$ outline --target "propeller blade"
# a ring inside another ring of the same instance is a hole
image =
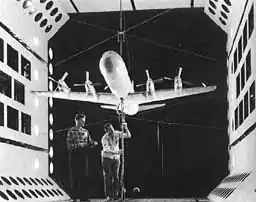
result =
[[[90,72],[86,71],[86,82],[90,81],[89,80],[89,73]]]
[[[145,70],[147,77],[147,79],[150,79],[149,72],[147,69]]]
[[[86,84],[73,84],[73,86],[84,86]]]
[[[202,86],[205,87],[207,86],[205,83],[201,82]]]
[[[142,84],[136,84],[136,87],[138,87],[146,85],[145,83],[140,83]]]
[[[182,69],[180,66],[179,69],[178,78],[180,78],[181,77]]]
[[[182,83],[193,86],[194,84],[188,81],[183,81],[182,79]]]
[[[190,83],[192,82],[182,80],[182,83],[189,85],[191,85],[192,87],[193,83]],[[174,78],[166,77],[163,78],[166,80],[174,80]]]
[[[91,85],[95,86],[102,86],[102,83],[98,82],[96,82]]]
[[[68,75],[68,71],[67,73],[66,71],[60,80],[64,81]]]
[[[174,80],[174,78],[166,77],[163,78],[166,80]]]
[[[159,83],[164,81],[164,78],[165,77],[153,80],[154,83]],[[136,87],[144,86],[147,84],[145,83],[140,83],[142,84],[137,84]]]
[[[85,83],[76,83],[74,84],[72,85],[74,86],[85,86]],[[102,84],[98,82],[94,83],[93,83],[90,85],[97,86],[102,86]]]
[[[159,83],[164,81],[164,77],[161,78],[153,80],[154,83]]]
[[[49,78],[48,76],[49,80],[51,80],[56,83],[58,84],[58,81],[53,78],[49,76]]]

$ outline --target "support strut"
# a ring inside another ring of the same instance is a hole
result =
[[[120,178],[121,198],[124,202],[125,198],[125,192],[126,192],[124,184],[124,178],[125,162],[125,158],[124,153],[125,155],[124,137],[124,133],[126,132],[124,127],[121,126],[125,123],[126,123],[125,121],[124,104],[122,97],[121,99],[121,111],[120,115],[119,115],[121,119],[120,120],[120,124],[122,129],[121,144],[122,153],[121,156],[121,171]]]

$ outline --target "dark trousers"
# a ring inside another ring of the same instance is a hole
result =
[[[71,197],[75,199],[84,199],[88,198],[88,190],[87,182],[89,178],[89,173],[88,164],[89,158],[88,160],[89,155],[87,150],[83,148],[80,148],[69,151],[69,161],[70,179]]]
[[[119,176],[120,160],[118,159],[102,158],[103,173],[104,181],[104,187],[105,197],[116,197],[119,195],[120,189]]]

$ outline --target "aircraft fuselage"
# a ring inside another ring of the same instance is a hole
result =
[[[130,79],[126,66],[122,58],[119,54],[114,51],[106,51],[102,56],[100,60],[99,65],[100,71],[112,93],[121,100],[121,98],[125,99],[130,92],[134,92],[133,86]],[[130,105],[124,104],[124,111],[126,114],[133,115],[137,113],[139,108],[138,104]]]
[[[133,87],[129,76],[127,70],[126,66],[122,58],[119,54],[114,51],[106,51],[102,56],[100,60],[99,66],[101,74],[102,74],[107,84],[111,91],[116,97],[121,98],[125,98],[128,94],[129,93],[133,91]]]

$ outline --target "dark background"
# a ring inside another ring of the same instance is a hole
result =
[[[128,32],[122,53],[130,75],[135,84],[146,82],[145,69],[149,69],[152,80],[164,76],[173,77],[177,75],[179,66],[183,67],[182,78],[198,86],[203,82],[208,85],[217,85],[217,91],[208,94],[167,101],[167,107],[136,115],[131,117],[127,116],[127,121],[133,137],[126,144],[126,159],[125,182],[128,195],[133,196],[132,188],[136,186],[141,188],[141,197],[206,197],[228,173],[227,95],[226,39],[226,35],[200,8],[188,9],[173,9],[169,12]],[[54,78],[59,79],[66,71],[70,74],[65,80],[73,91],[84,91],[83,87],[73,87],[73,83],[83,83],[85,79],[85,71],[90,71],[90,79],[94,82],[100,82],[104,84],[95,89],[100,92],[104,91],[105,84],[98,67],[99,60],[104,51],[111,50],[119,51],[119,47],[116,37],[87,51],[88,48],[116,33],[119,26],[119,12],[108,12],[104,13],[90,13],[70,14],[71,19],[60,29],[50,41],[49,46],[54,50]],[[66,139],[67,128],[71,127],[74,123],[73,119],[76,112],[84,112],[87,116],[87,127],[93,138],[100,142],[103,132],[104,120],[110,120],[119,129],[118,118],[114,112],[101,109],[98,104],[94,104],[76,101],[59,100],[55,99],[53,108],[54,116],[54,163],[55,167],[53,178],[61,184],[65,190],[69,191]],[[91,197],[103,197],[103,181],[100,160],[101,147],[91,150],[90,168],[91,184]],[[139,23],[163,11],[164,10],[124,12],[125,29]],[[163,88],[173,88],[173,83],[169,81],[156,84],[156,89]],[[134,90],[144,90],[143,86]],[[157,139],[159,133],[159,145]]]

